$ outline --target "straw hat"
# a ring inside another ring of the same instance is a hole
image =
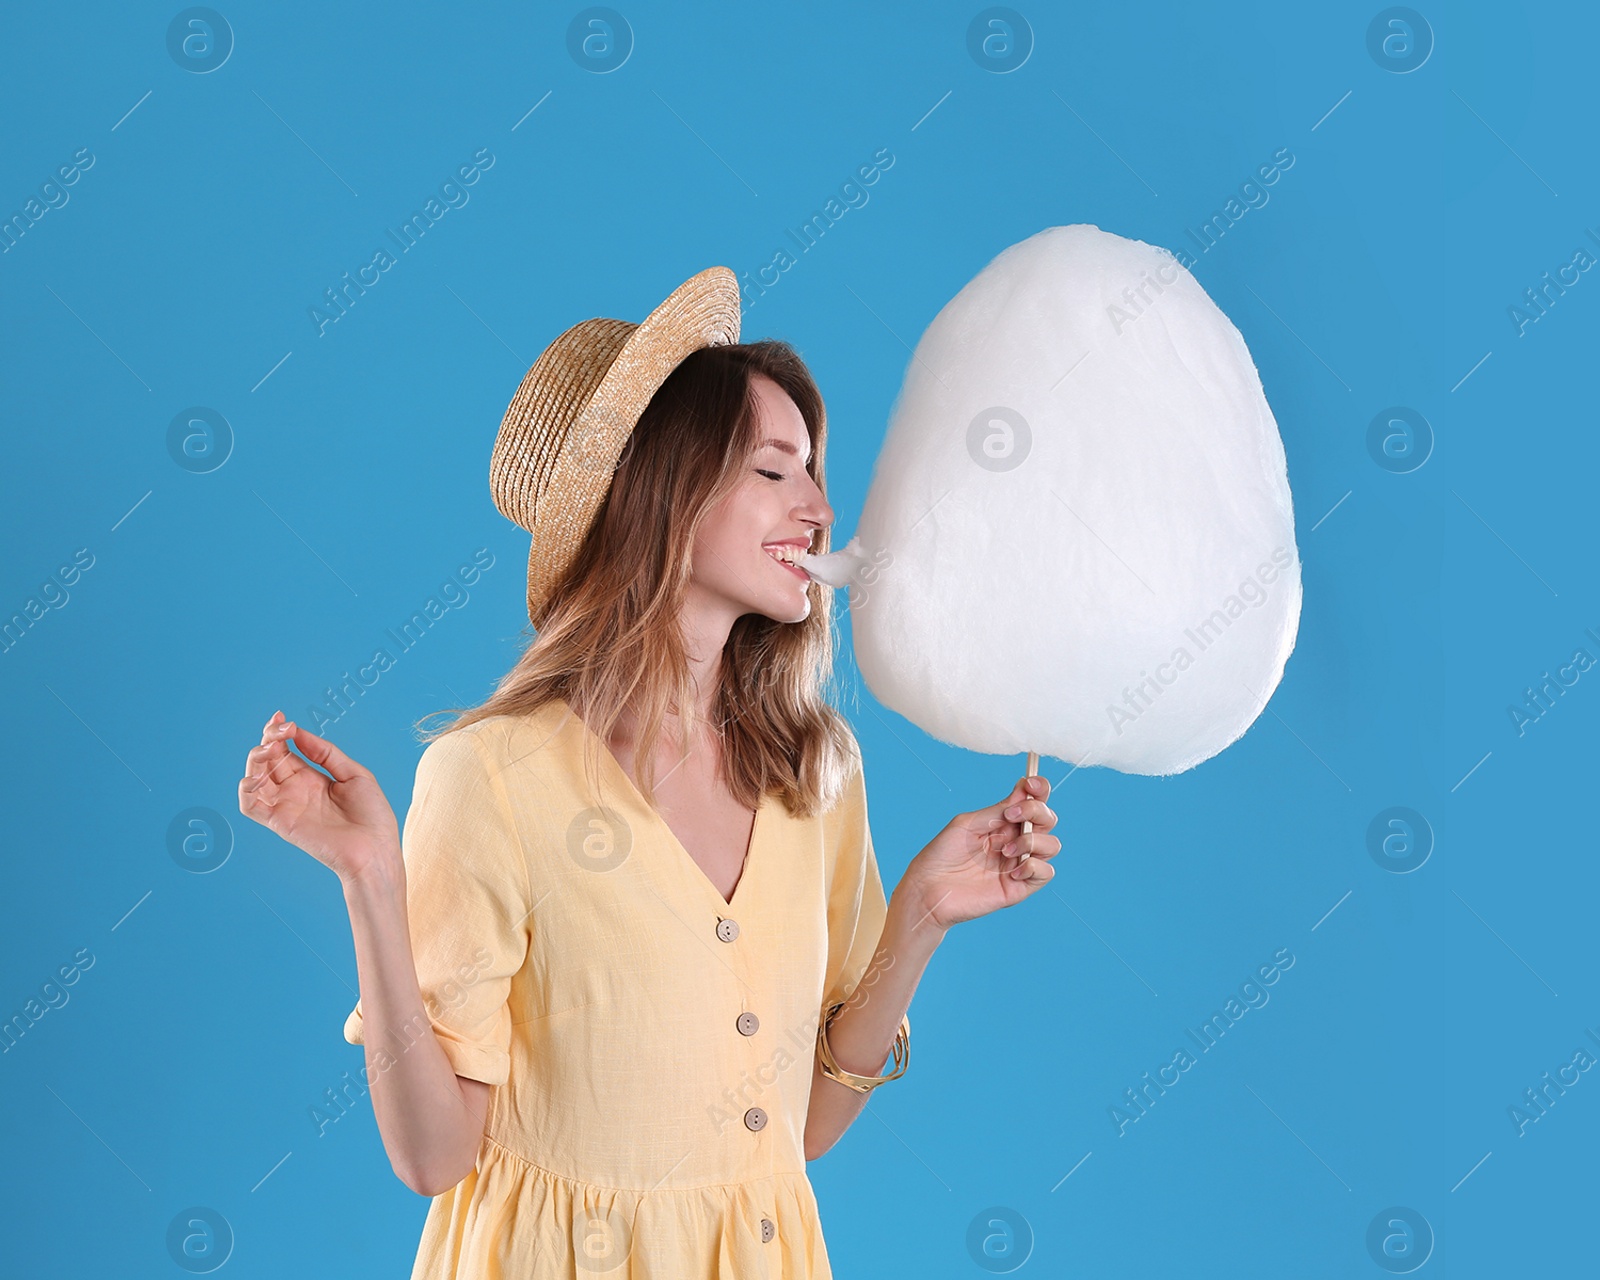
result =
[[[676,366],[692,351],[740,341],[740,293],[734,272],[716,265],[686,280],[641,323],[599,318],[586,320],[565,331],[546,348],[527,373],[504,415],[491,457],[490,488],[498,510],[532,535],[528,575],[528,611],[536,629],[552,592],[571,565],[608,492],[615,469],[641,413]]]

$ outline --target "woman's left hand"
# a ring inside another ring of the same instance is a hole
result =
[[[911,861],[900,884],[914,888],[932,921],[944,928],[1011,906],[1034,893],[1054,876],[1054,869],[1048,860],[1061,849],[1061,841],[1050,833],[1058,817],[1046,804],[1051,785],[1042,775],[1020,779],[1008,797],[989,807],[958,815]],[[1021,822],[1032,822],[1032,830],[1024,835]]]

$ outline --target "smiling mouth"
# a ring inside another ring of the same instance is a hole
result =
[[[797,563],[801,556],[808,554],[800,548],[791,545],[763,546],[764,552],[781,567],[802,581],[809,583],[811,579],[804,569]]]

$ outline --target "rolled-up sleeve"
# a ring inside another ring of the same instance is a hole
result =
[[[522,845],[500,775],[480,731],[470,727],[450,732],[428,744],[418,761],[412,799],[402,834],[409,930],[420,989],[431,1026],[456,1074],[497,1086],[509,1077],[512,1015],[508,1000],[512,979],[526,961],[530,940],[529,877]],[[344,1039],[353,1044],[365,1044],[362,1008],[359,999],[344,1023]]]
[[[832,1004],[846,1000],[865,976],[869,984],[876,977],[867,973],[880,942],[887,913],[887,904],[875,855],[868,818],[864,773],[859,763],[834,810],[829,813],[828,838],[832,848],[827,896],[828,952],[823,1003],[818,1013],[821,1018]]]

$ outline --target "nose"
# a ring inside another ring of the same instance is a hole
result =
[[[795,513],[798,519],[812,528],[813,538],[818,531],[825,530],[831,526],[835,518],[835,514],[819,487],[812,480],[807,498],[797,506]]]

